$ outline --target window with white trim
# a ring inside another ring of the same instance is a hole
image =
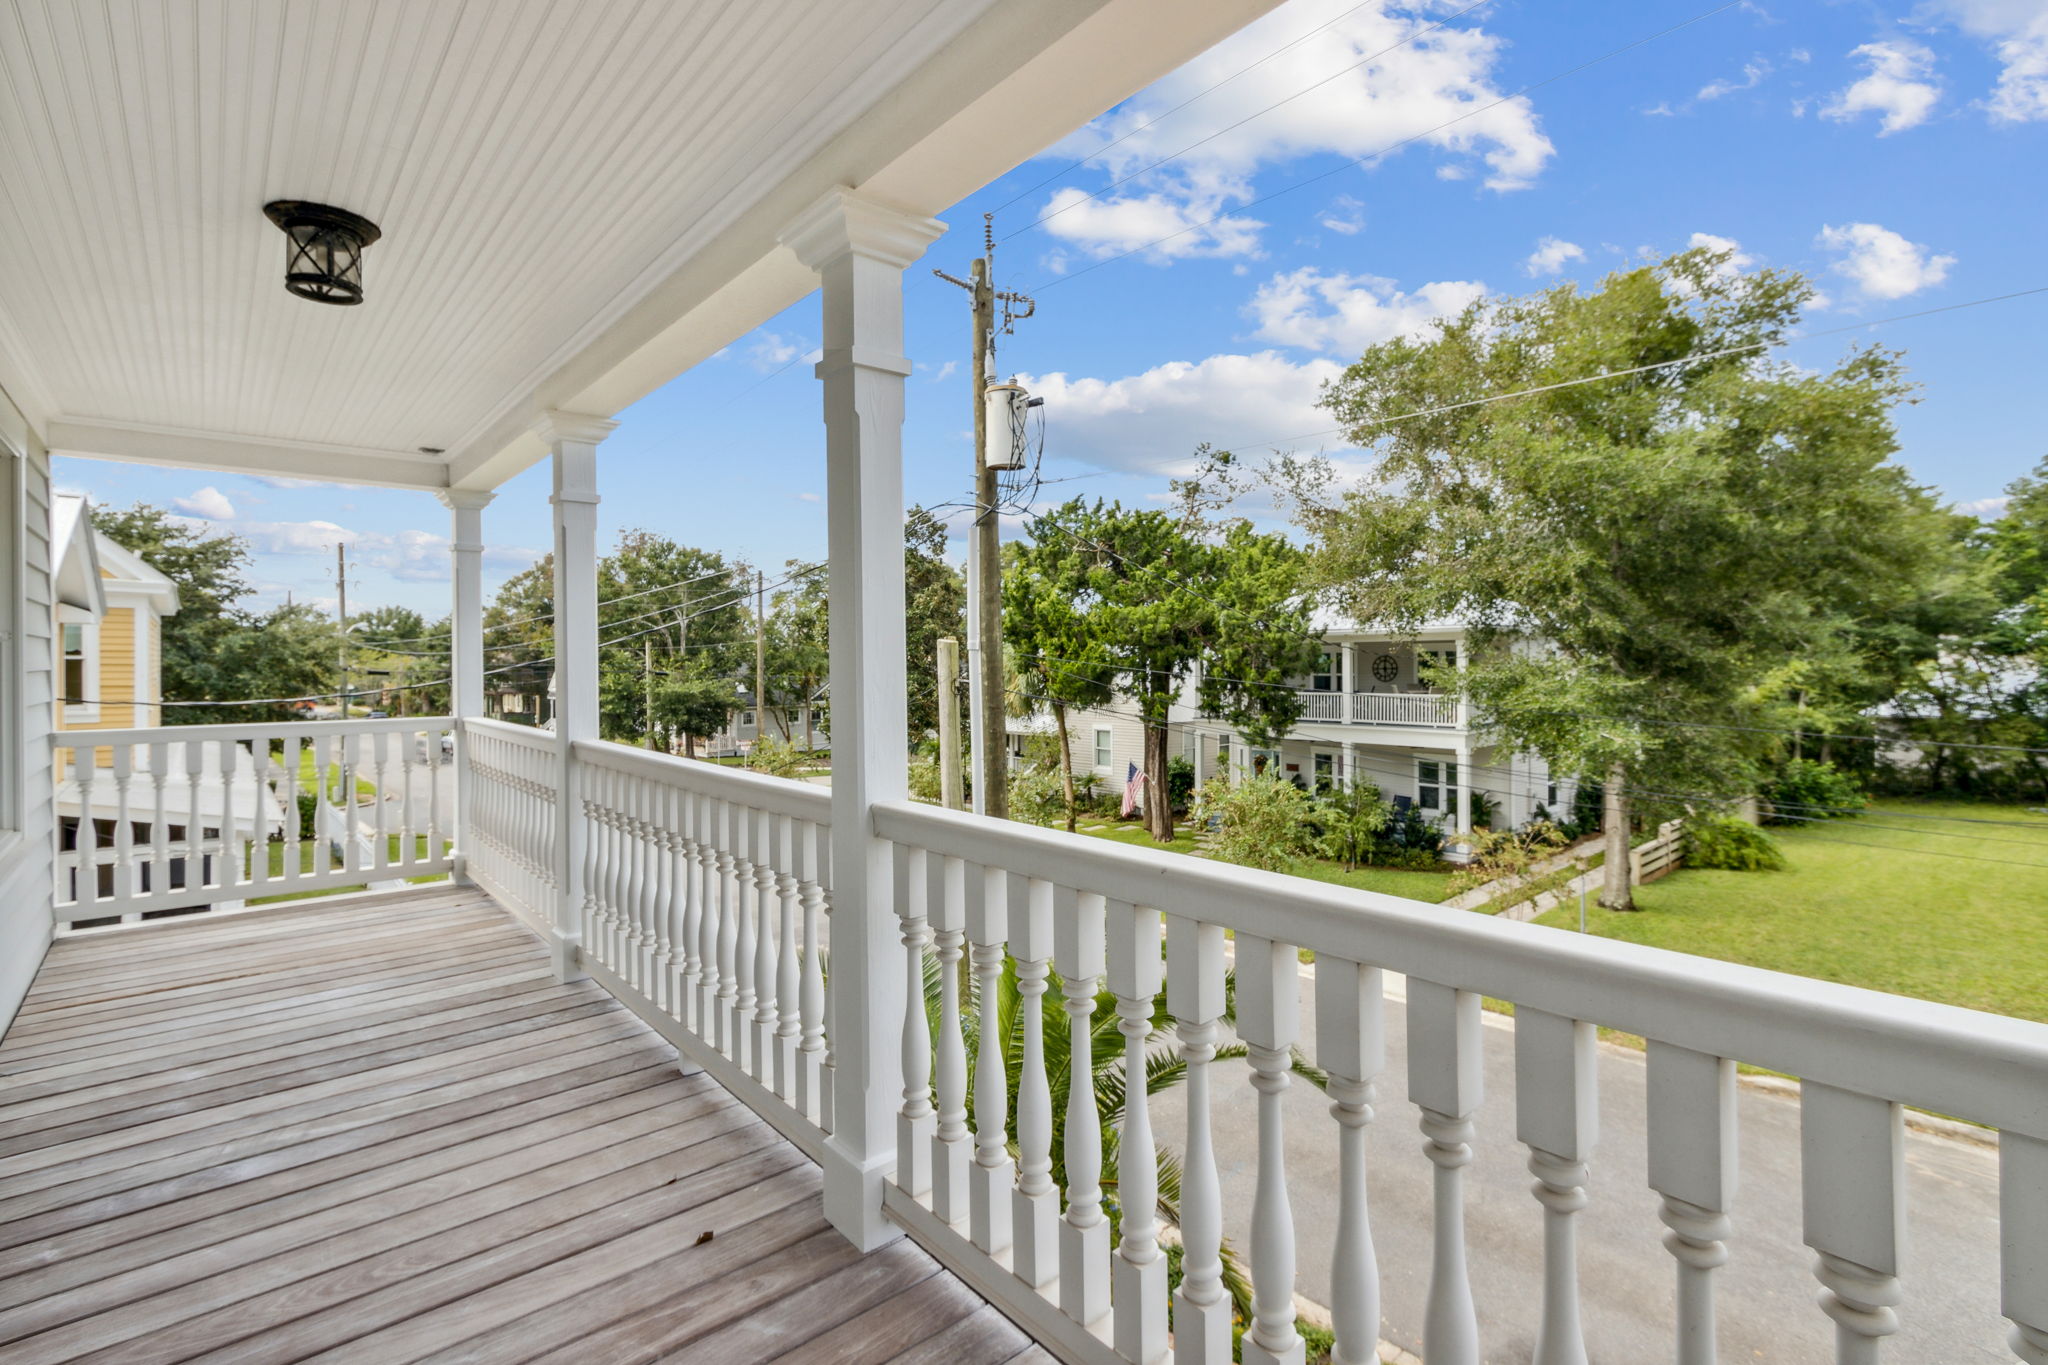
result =
[[[1438,812],[1453,816],[1457,815],[1458,764],[1454,761],[1419,759],[1417,765],[1417,807],[1426,812]]]
[[[1110,767],[1113,763],[1113,730],[1109,727],[1095,727],[1093,733],[1093,745],[1094,751],[1093,766],[1100,768]]]
[[[59,672],[56,680],[63,714],[68,721],[97,721],[100,697],[99,624],[86,612],[69,606],[60,608],[59,633]]]

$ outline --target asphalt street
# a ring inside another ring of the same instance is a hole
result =
[[[1646,1173],[1645,1072],[1641,1052],[1603,1043],[1599,1068],[1601,1129],[1580,1230],[1580,1286],[1592,1365],[1647,1365],[1672,1358],[1673,1268]],[[1903,1365],[2012,1361],[1998,1309],[1997,1160],[1993,1147],[1907,1129],[1910,1240],[1899,1331],[1885,1355]],[[1800,1226],[1798,1103],[1744,1084],[1740,1099],[1740,1175],[1729,1264],[1718,1273],[1721,1360],[1823,1365],[1834,1360],[1832,1323],[1819,1311]],[[1513,1021],[1486,1015],[1483,1099],[1468,1186],[1467,1221],[1473,1285],[1487,1365],[1523,1365],[1531,1360],[1541,1301],[1542,1212],[1530,1193],[1526,1149],[1514,1141]],[[1382,1277],[1384,1339],[1419,1353],[1431,1246],[1431,1173],[1413,1105],[1407,1102],[1402,982],[1389,978],[1387,1059],[1368,1140],[1371,1220]],[[1297,1078],[1285,1098],[1288,1172],[1297,1234],[1298,1292],[1327,1305],[1335,1219],[1336,1125],[1321,1094]],[[1224,1198],[1225,1234],[1243,1253],[1248,1249],[1256,1170],[1256,1096],[1243,1061],[1217,1064],[1213,1124]],[[1186,1108],[1175,1091],[1153,1101],[1154,1124],[1164,1143],[1180,1151]],[[1313,1057],[1314,982],[1307,967],[1302,973],[1304,1045]]]

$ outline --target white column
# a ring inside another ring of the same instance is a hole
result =
[[[553,966],[559,979],[570,980],[582,975],[578,953],[585,911],[584,852],[588,823],[583,815],[579,776],[570,756],[573,743],[597,739],[598,704],[597,629],[596,447],[617,423],[595,415],[550,411],[533,428],[551,449],[553,474],[554,578],[554,637],[555,726],[562,787],[557,800],[557,901],[554,918]]]
[[[1338,645],[1340,680],[1339,687],[1340,693],[1348,699],[1343,704],[1342,719],[1349,720],[1349,695],[1356,690],[1356,646],[1349,642]]]
[[[906,799],[907,769],[901,436],[904,378],[912,368],[903,355],[901,275],[945,226],[837,187],[798,217],[780,237],[821,278],[823,350],[815,372],[823,384],[826,443],[834,768],[832,790],[832,981],[833,1127],[824,1160],[826,1217],[856,1246],[866,1251],[901,1234],[882,1214],[883,1181],[894,1162],[895,1121],[902,1085],[898,1035],[907,984],[892,897],[890,847],[871,833],[870,808],[876,802]]]
[[[1457,797],[1457,808],[1455,824],[1460,857],[1469,857],[1470,851],[1469,835],[1472,828],[1472,787],[1470,773],[1472,757],[1470,749],[1462,746],[1455,752],[1458,770],[1456,787]]]
[[[437,497],[451,511],[451,715],[456,721],[456,804],[452,827],[454,847],[451,857],[454,881],[467,884],[466,859],[470,841],[469,820],[471,789],[468,736],[462,732],[460,721],[484,716],[481,556],[483,549],[481,511],[495,497],[492,492],[466,489],[439,490]],[[429,763],[438,762],[438,754],[428,754]]]

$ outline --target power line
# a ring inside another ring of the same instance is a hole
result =
[[[1492,0],[1476,0],[1476,2],[1406,36],[1394,43],[1321,79],[1178,150],[1118,179],[1099,189],[1037,218],[999,239],[1007,241],[1083,203],[1091,201],[1252,121],[1386,56],[1447,25],[1452,21],[1488,4]],[[1346,18],[1365,6],[1359,5],[1348,11],[1214,86],[1096,150],[1076,166],[1099,158],[1104,152],[1217,88]],[[998,211],[1066,172],[1062,171],[999,206]]]
[[[1628,43],[1488,103],[1473,108],[1447,121],[1240,205],[1235,211],[1242,212],[1380,157],[1561,80],[1698,23],[1721,12],[1739,7],[1748,0],[1728,0],[1678,23]],[[1036,293],[1213,224],[1228,216],[1228,210],[1155,239],[1104,258],[1078,270],[1033,287]]]

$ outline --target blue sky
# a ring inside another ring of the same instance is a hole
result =
[[[1283,442],[1331,424],[1313,405],[1318,385],[1366,345],[1421,326],[1479,292],[1516,293],[1716,239],[1751,263],[1806,270],[1827,296],[1808,327],[1837,328],[2048,284],[2039,244],[2048,204],[2048,6],[2036,0],[1736,4],[1587,67],[1583,65],[1703,13],[1709,2],[1438,5],[1294,0],[943,216],[953,229],[906,278],[910,378],[905,442],[908,497],[932,505],[958,502],[970,467],[966,299],[928,268],[964,275],[987,210],[996,212],[999,285],[1034,292],[1039,312],[1004,340],[998,363],[1045,397],[1048,496],[1157,497],[1199,440],[1244,451],[1328,448],[1328,438]],[[819,339],[814,296],[628,410],[601,454],[604,535],[637,526],[767,566],[824,555],[822,428],[807,354]],[[336,527],[352,541],[351,605],[401,602],[435,615],[446,609],[446,513],[427,495],[63,460],[57,481],[103,502],[156,501],[249,537],[264,598],[331,602]],[[2048,451],[2039,376],[2048,372],[2048,294],[1874,328],[1868,335],[1905,350],[1921,399],[1898,414],[1904,463],[1949,498],[1981,510]],[[547,471],[537,467],[505,487],[485,515],[492,587],[548,543]],[[1850,332],[1793,345],[1789,358],[1819,367],[1858,338]]]

